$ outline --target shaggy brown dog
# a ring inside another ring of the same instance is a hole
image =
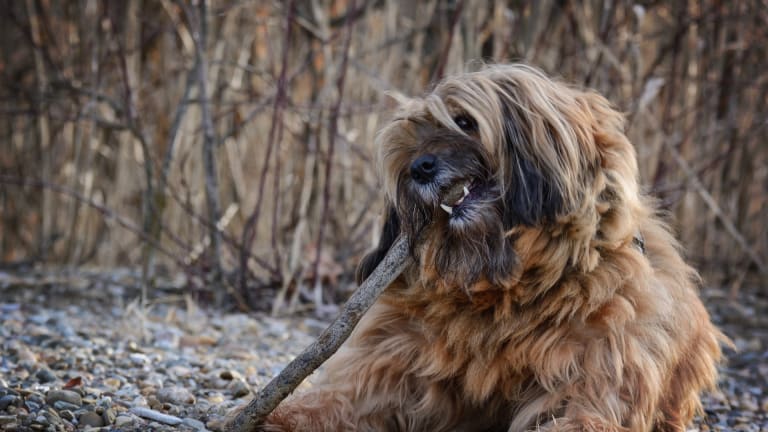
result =
[[[715,383],[722,334],[713,326],[696,292],[697,273],[682,261],[677,243],[659,217],[652,201],[639,191],[635,151],[623,132],[624,120],[603,97],[552,81],[530,66],[494,66],[442,81],[427,98],[403,100],[401,110],[378,137],[379,160],[390,208],[378,248],[363,260],[357,276],[364,279],[382,258],[397,235],[404,231],[413,241],[414,264],[387,289],[339,353],[330,360],[320,384],[282,404],[268,419],[267,431],[682,431],[700,406],[699,392]]]

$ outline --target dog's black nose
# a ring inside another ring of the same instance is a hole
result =
[[[434,178],[437,172],[437,157],[431,154],[427,154],[419,157],[412,162],[410,169],[411,176],[417,183],[424,184],[431,182]]]

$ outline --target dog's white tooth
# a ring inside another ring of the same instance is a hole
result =
[[[452,214],[453,210],[454,209],[450,206],[441,203],[440,206],[440,207],[450,215]]]
[[[463,195],[462,199],[470,194],[470,192],[467,186],[464,186],[463,189],[464,193],[464,197]]]

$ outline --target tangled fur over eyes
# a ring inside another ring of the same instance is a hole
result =
[[[651,199],[640,192],[635,150],[624,134],[624,119],[601,95],[564,85],[525,65],[497,65],[443,80],[425,98],[403,99],[399,110],[379,134],[376,147],[388,207],[379,246],[363,259],[357,272],[360,281],[372,271],[401,232],[410,236],[414,261],[376,303],[312,389],[287,400],[270,417],[263,430],[278,431],[682,431],[700,407],[699,392],[714,385],[724,337],[713,325],[697,294],[698,274],[682,260],[678,246]]]

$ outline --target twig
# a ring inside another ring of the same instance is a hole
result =
[[[344,84],[348,65],[350,44],[351,40],[353,25],[352,21],[353,13],[356,7],[356,1],[353,0],[349,7],[349,11],[347,14],[347,35],[345,39],[341,63],[339,73],[336,81],[337,93],[337,98],[334,105],[331,110],[329,121],[328,136],[328,149],[326,157],[326,161],[325,180],[323,192],[323,203],[317,241],[315,261],[313,263],[314,275],[313,285],[315,289],[317,306],[321,306],[322,300],[320,289],[320,283],[319,268],[325,231],[327,225],[330,202],[330,193],[333,161],[336,137],[338,126],[338,119],[343,98]],[[320,148],[318,139],[318,150]]]
[[[335,352],[349,336],[364,314],[381,294],[402,272],[408,263],[408,239],[402,236],[396,240],[384,258],[374,271],[350,298],[337,318],[316,340],[292,361],[274,378],[259,393],[245,408],[229,421],[225,429],[230,432],[247,432],[256,431],[270,413],[308,376]]]
[[[464,0],[460,0],[456,3],[454,13],[451,18],[448,37],[444,49],[439,58],[433,77],[433,82],[437,82],[444,77],[445,69],[453,42],[453,36],[463,10],[464,4]]]
[[[35,75],[37,87],[36,104],[40,112],[37,121],[38,135],[42,177],[46,182],[50,182],[52,178],[52,163],[51,138],[48,109],[44,104],[45,95],[48,90],[48,78],[43,57],[44,48],[42,42],[40,18],[39,13],[36,9],[35,4],[32,0],[27,0],[26,5],[29,16],[29,25],[34,51]],[[53,227],[53,198],[50,190],[44,189],[40,208],[41,220],[39,234],[38,253],[45,260],[49,249],[48,245]]]
[[[205,54],[207,39],[207,0],[201,0],[198,4],[198,25],[193,34],[197,67],[198,90],[202,115],[203,137],[202,155],[205,174],[205,187],[208,212],[208,220],[214,222],[219,220],[220,207],[218,194],[219,192],[214,147],[216,143],[216,137],[211,115],[209,98],[207,89],[208,67]],[[214,227],[209,227],[209,233],[211,249],[209,256],[213,269],[213,277],[216,282],[221,282],[222,273],[221,260],[221,244],[219,231]],[[216,290],[216,303],[220,307],[224,299],[220,296],[221,290]]]
[[[159,174],[158,185],[152,198],[152,204],[154,211],[154,219],[150,227],[150,236],[157,241],[160,242],[161,227],[165,211],[168,203],[166,190],[170,174],[171,164],[175,155],[176,145],[183,120],[189,105],[190,93],[197,76],[200,58],[195,55],[195,61],[191,70],[186,74],[184,89],[181,99],[178,103],[167,139],[166,148]],[[145,251],[144,264],[145,268],[153,261],[154,250],[150,248]]]
[[[672,154],[676,162],[683,171],[687,179],[716,217],[720,220],[727,232],[731,235],[738,245],[748,256],[762,274],[768,275],[768,268],[754,249],[748,243],[738,230],[730,219],[721,209],[717,202],[706,189],[701,182],[696,174],[675,147],[667,140],[664,141],[667,148]]]
[[[275,142],[275,137],[278,125],[282,128],[282,110],[286,97],[285,90],[287,83],[288,56],[291,38],[291,25],[295,11],[295,2],[291,1],[287,6],[288,10],[285,21],[285,35],[281,68],[277,84],[277,92],[274,99],[273,113],[266,152],[263,162],[256,201],[253,211],[246,222],[242,234],[242,242],[240,258],[240,291],[245,295],[247,276],[247,258],[246,254],[250,249],[256,237],[255,227],[260,215],[269,163]]]

